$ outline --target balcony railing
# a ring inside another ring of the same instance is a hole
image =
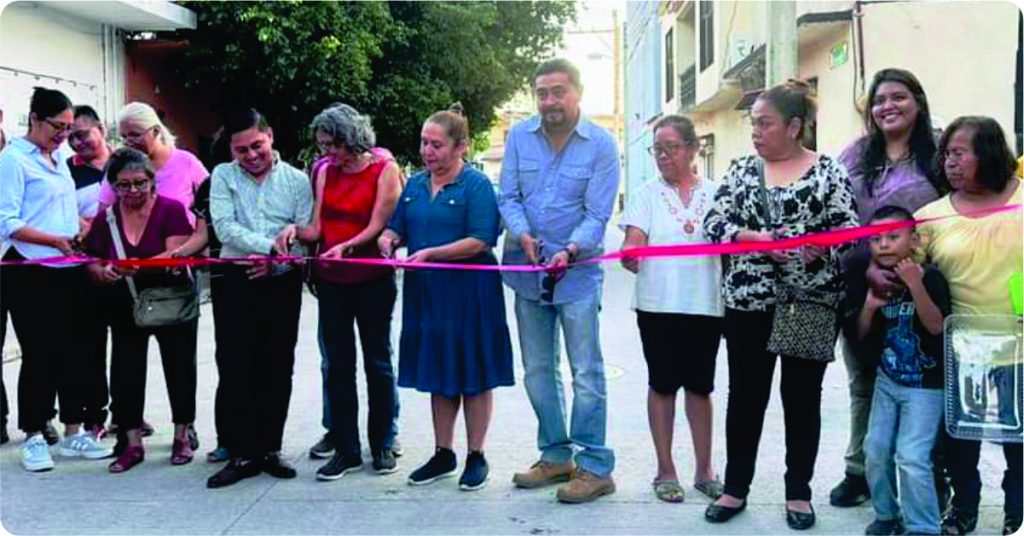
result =
[[[679,84],[679,103],[680,111],[685,112],[692,111],[695,105],[696,87],[696,73],[695,66],[691,66],[680,75]]]

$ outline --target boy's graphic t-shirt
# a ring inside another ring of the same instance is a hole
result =
[[[943,372],[944,368],[943,335],[933,335],[925,329],[917,314],[917,308],[909,291],[903,288],[884,306],[877,312],[873,331],[878,330],[881,337],[881,352],[878,369],[895,382],[906,387],[927,388],[942,388],[944,381]],[[936,268],[930,266],[925,268],[923,282],[927,293],[945,317],[949,315],[951,307],[949,289],[946,280]]]

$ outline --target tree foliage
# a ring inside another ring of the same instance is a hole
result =
[[[190,43],[176,70],[188,86],[212,95],[216,107],[244,105],[255,107],[267,116],[275,130],[275,144],[286,158],[293,158],[312,142],[307,127],[313,116],[332,101],[346,102],[372,117],[380,145],[390,148],[401,160],[416,162],[419,131],[425,117],[458,101],[462,103],[473,131],[482,136],[494,119],[494,110],[525,85],[537,62],[549,55],[561,42],[563,25],[575,16],[575,5],[569,2],[298,2],[186,2],[182,3],[198,14],[198,29],[179,33]]]

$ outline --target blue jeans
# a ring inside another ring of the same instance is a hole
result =
[[[931,453],[937,439],[943,412],[943,390],[900,386],[881,372],[877,377],[864,449],[866,454],[866,475],[876,516],[879,520],[891,520],[900,518],[901,504],[905,525],[909,533],[939,534],[941,521],[938,508]],[[900,471],[898,495],[896,488],[896,466]]]
[[[608,477],[614,468],[615,457],[612,449],[605,446],[607,405],[605,376],[599,338],[598,314],[600,294],[599,290],[589,297],[572,303],[553,305],[516,296],[515,308],[524,368],[526,389],[539,423],[538,442],[542,461],[565,463],[574,457],[574,445],[581,450],[575,454],[575,463],[579,468],[603,478]],[[571,422],[567,432],[565,402],[560,367],[558,323],[565,334],[569,362],[572,373],[573,400]]]

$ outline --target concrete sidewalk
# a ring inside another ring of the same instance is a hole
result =
[[[748,510],[726,525],[710,525],[702,519],[707,500],[690,486],[683,504],[657,502],[649,484],[654,475],[654,455],[646,418],[646,371],[630,301],[634,277],[617,266],[607,265],[601,323],[603,348],[608,370],[609,444],[616,450],[618,492],[589,505],[561,505],[554,501],[554,487],[529,492],[512,487],[511,473],[527,468],[538,457],[535,449],[536,421],[524,390],[517,353],[517,386],[496,390],[495,414],[486,449],[491,468],[490,485],[480,492],[459,492],[454,479],[423,487],[410,487],[404,482],[409,472],[433,454],[429,396],[401,388],[400,437],[405,450],[398,473],[382,477],[365,470],[328,483],[315,481],[314,472],[323,462],[308,459],[307,450],[321,435],[320,357],[316,345],[316,301],[305,295],[284,454],[296,464],[299,478],[284,482],[264,475],[221,490],[206,490],[204,481],[221,466],[206,464],[204,454],[214,443],[212,408],[216,374],[210,306],[204,306],[199,338],[198,432],[203,443],[193,464],[173,468],[169,463],[172,424],[156,344],[150,347],[146,417],[158,430],[146,443],[146,461],[126,474],[112,475],[106,472],[107,460],[62,459],[54,449],[56,469],[47,473],[29,474],[20,465],[21,432],[16,430],[18,360],[2,366],[12,403],[11,442],[0,449],[0,522],[14,534],[665,534],[790,534],[784,518],[784,427],[776,386],[769,408]],[[841,510],[828,505],[828,491],[842,476],[848,421],[846,375],[841,363],[833,363],[826,374],[823,395],[821,446],[812,487],[818,522],[810,534],[860,534],[874,516],[869,506]],[[982,450],[983,508],[978,534],[998,534],[1002,525],[1000,480],[1004,466],[1001,451],[988,444]],[[724,473],[724,423],[728,373],[724,343],[718,359],[714,449],[715,465]],[[676,462],[682,481],[691,482],[693,468],[689,432],[680,402],[675,437]],[[465,437],[460,423],[456,449],[461,463],[465,455]],[[513,341],[518,341],[510,294],[506,293]],[[610,226],[608,247],[617,248],[622,236]],[[365,384],[359,375],[360,400],[365,402]]]

